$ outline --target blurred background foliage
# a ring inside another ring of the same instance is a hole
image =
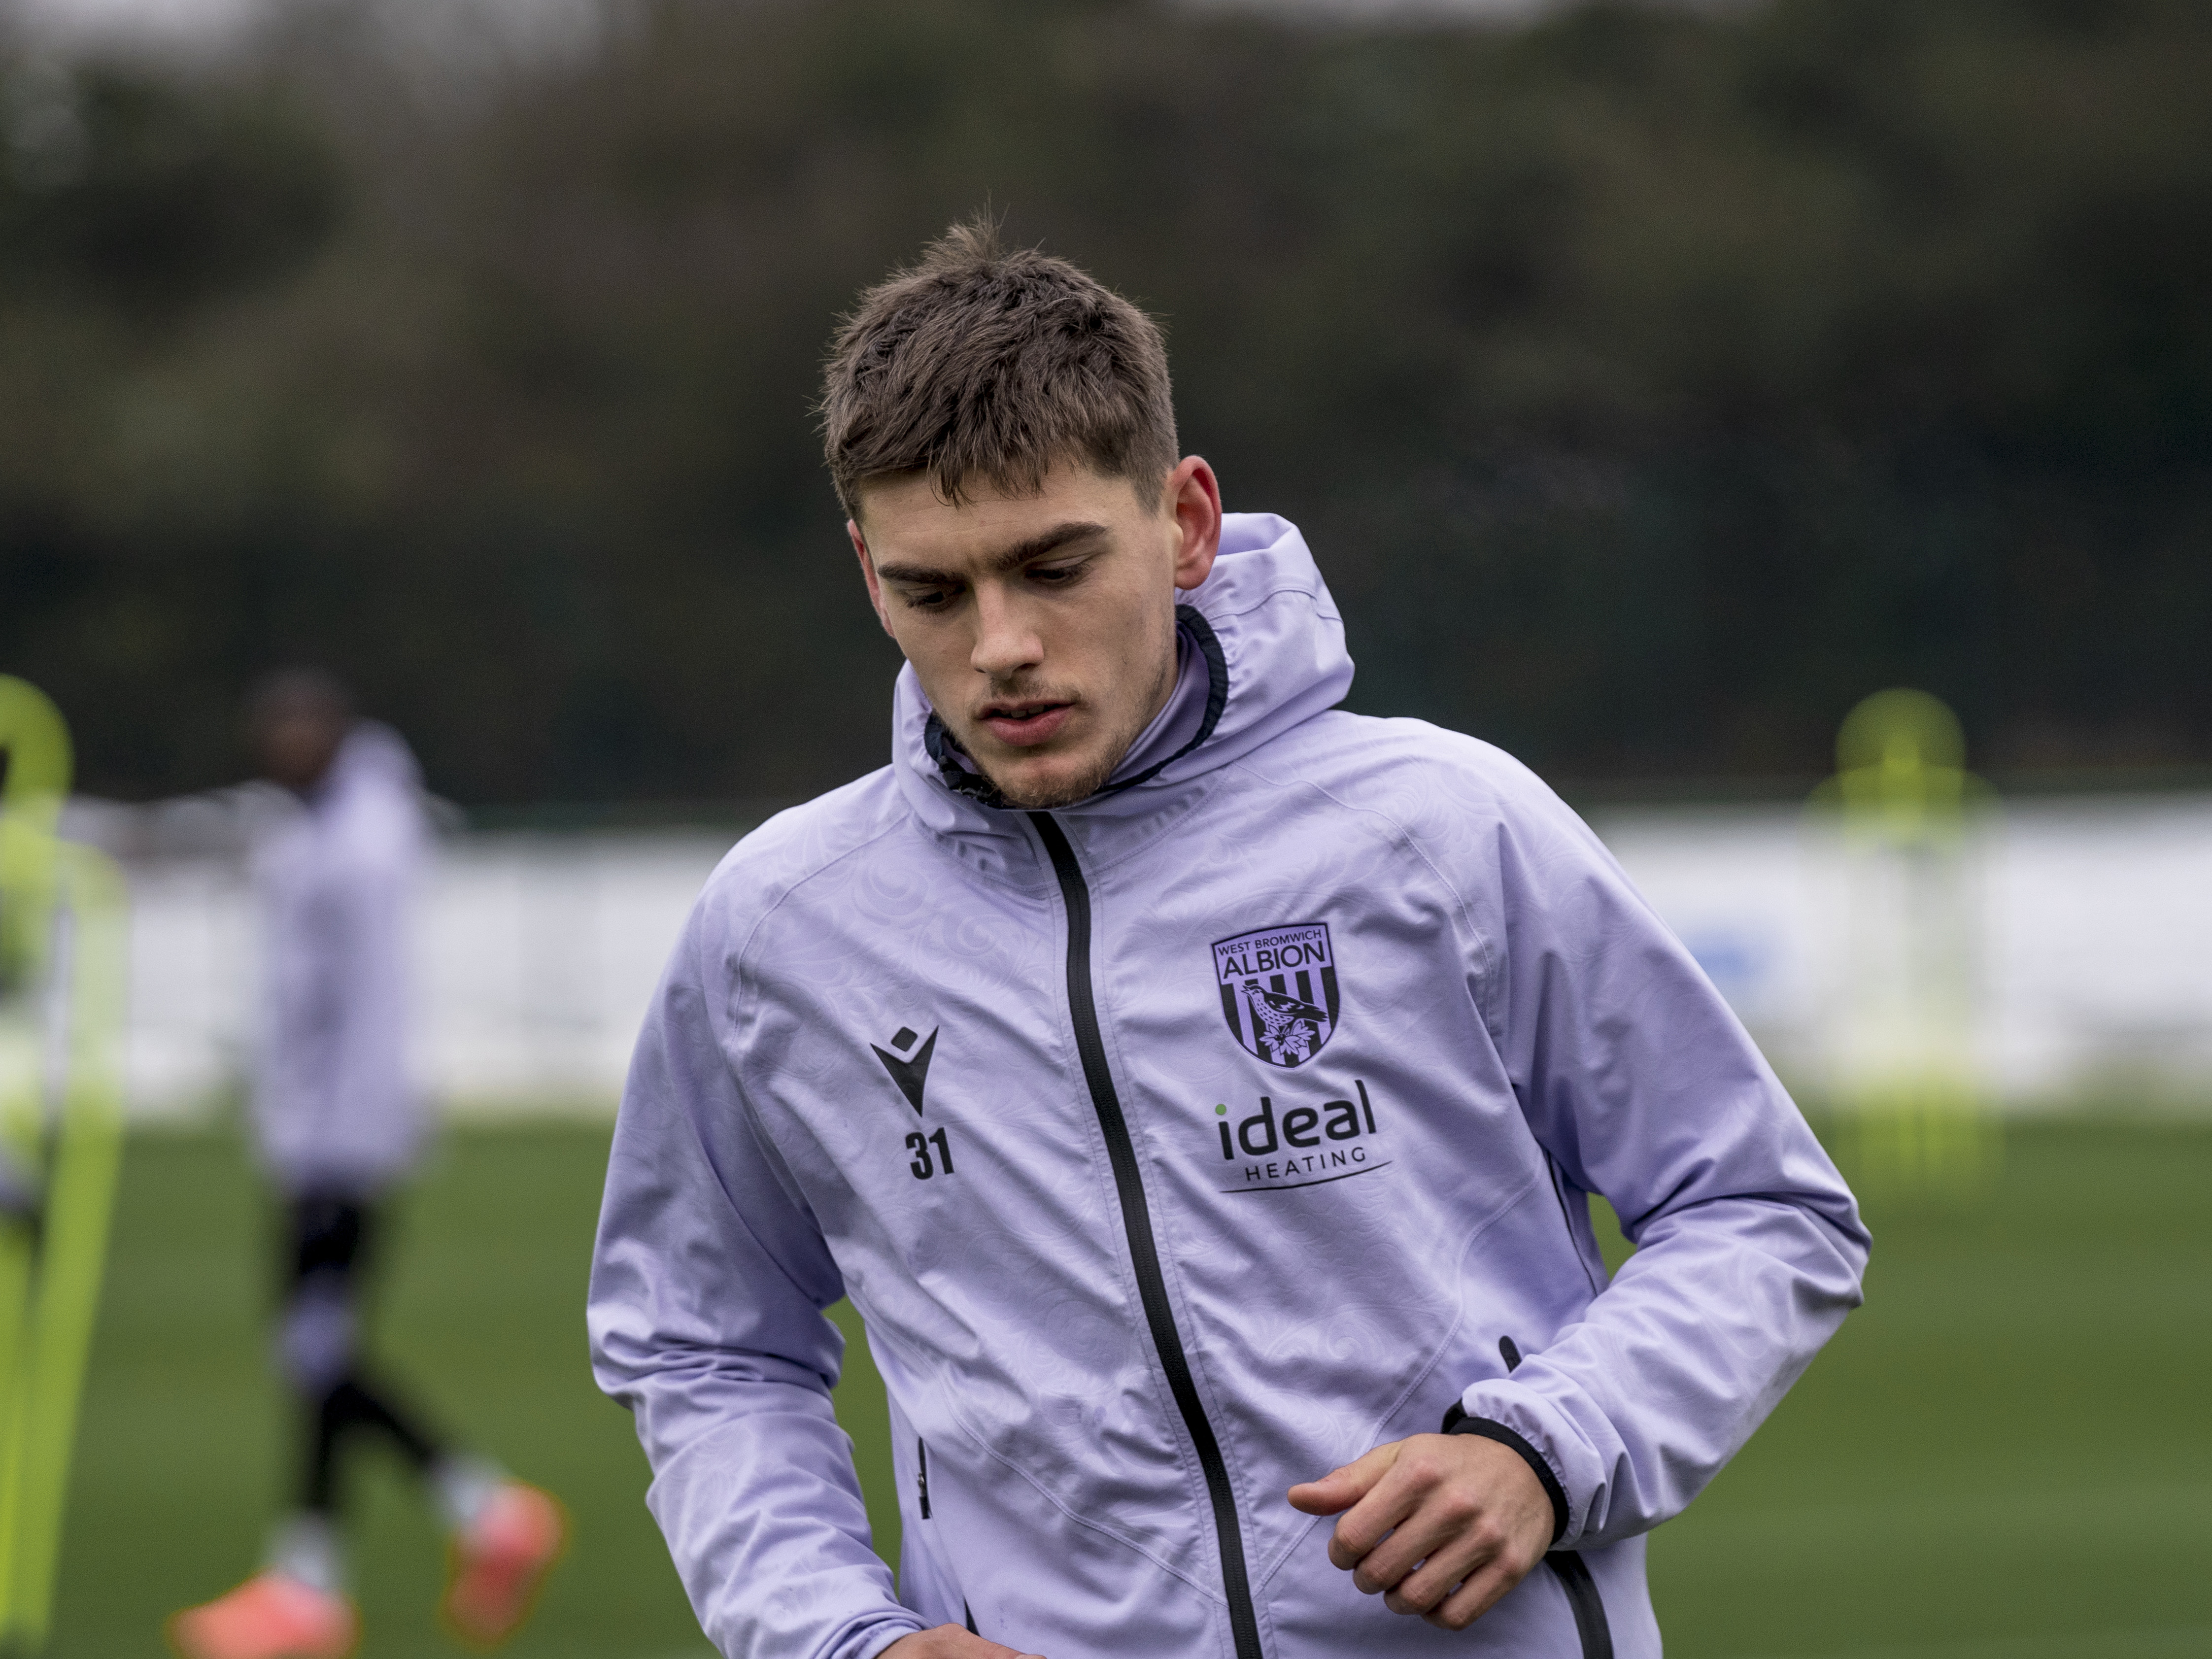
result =
[[[1905,681],[1951,702],[1998,773],[2212,764],[2212,11],[2190,0],[1793,0],[1713,14],[1587,7],[1526,28],[1297,27],[1261,15],[1114,3],[668,0],[620,11],[594,50],[440,82],[397,66],[330,5],[221,58],[60,63],[17,53],[0,100],[0,657],[70,710],[88,790],[142,798],[236,776],[240,689],[274,661],[329,662],[420,745],[435,788],[465,803],[724,801],[803,795],[881,763],[896,655],[866,611],[817,455],[808,404],[835,313],[947,222],[981,204],[1140,301],[1169,325],[1185,446],[1215,461],[1232,507],[1281,511],[1303,525],[1348,615],[1363,711],[1419,714],[1491,738],[1571,780],[1817,776],[1841,714],[1869,689]]]

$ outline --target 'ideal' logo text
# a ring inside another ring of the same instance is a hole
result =
[[[1243,1158],[1243,1184],[1224,1191],[1279,1190],[1287,1187],[1316,1185],[1385,1167],[1389,1160],[1375,1160],[1364,1141],[1378,1133],[1374,1109],[1364,1084],[1355,1079],[1358,1101],[1334,1099],[1316,1106],[1291,1106],[1279,1113],[1272,1097],[1260,1097],[1260,1111],[1231,1123],[1225,1103],[1215,1106],[1222,1158],[1233,1164]]]

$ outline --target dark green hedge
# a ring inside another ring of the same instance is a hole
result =
[[[461,85],[409,82],[364,37],[331,31],[214,70],[15,76],[0,199],[0,665],[43,682],[77,720],[88,786],[135,795],[216,781],[240,766],[231,714],[242,681],[276,659],[329,660],[419,741],[438,787],[465,801],[749,799],[811,792],[881,761],[893,655],[864,609],[809,430],[813,372],[836,312],[941,224],[988,200],[1014,234],[1081,260],[1168,321],[1186,444],[1217,462],[1233,506],[1281,510],[1304,523],[1349,616],[1364,710],[1418,714],[1497,739],[1550,771],[1583,779],[1817,774],[1843,710],[1881,684],[1918,683],[1958,705],[1985,767],[2142,767],[2212,763],[2212,11],[2185,0],[1804,0],[1718,15],[1590,8],[1528,30],[1300,30],[1224,14],[1127,5],[700,0],[634,13],[598,55]]]

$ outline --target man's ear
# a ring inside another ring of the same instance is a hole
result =
[[[862,571],[871,605],[884,632],[896,639],[887,612],[879,580],[862,532],[855,519],[848,519],[845,526]]]
[[[1200,586],[1210,573],[1218,550],[1223,516],[1218,478],[1202,457],[1185,457],[1167,479],[1164,491],[1178,537],[1175,562],[1174,586],[1186,592]]]

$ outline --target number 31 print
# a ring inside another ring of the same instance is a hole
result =
[[[943,1172],[948,1175],[956,1173],[946,1129],[941,1127],[927,1137],[918,1130],[905,1136],[905,1145],[915,1155],[909,1167],[915,1177],[922,1180],[931,1179],[937,1171],[931,1152],[931,1142],[934,1142],[937,1152],[937,1162],[941,1162]]]

